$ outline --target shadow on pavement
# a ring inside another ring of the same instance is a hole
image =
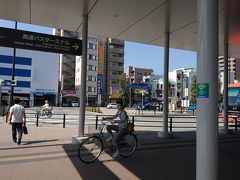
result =
[[[190,132],[186,133],[176,133],[174,138],[167,139],[163,139],[153,136],[139,133],[138,138],[140,147],[132,157],[128,158],[120,158],[116,160],[98,160],[91,164],[85,164],[80,161],[77,156],[69,156],[73,164],[80,176],[84,179],[120,179],[121,175],[126,171],[130,172],[140,179],[161,180],[192,180],[196,179],[196,149],[195,132]],[[240,153],[240,134],[236,134],[231,136],[219,136],[219,158],[218,162],[219,166],[219,180],[239,179],[240,177],[239,171]],[[70,145],[63,145],[63,148],[67,154],[69,150],[74,148],[77,153],[78,149],[78,146]],[[119,164],[123,168],[117,172],[112,170],[114,164]],[[111,164],[111,167],[106,167],[106,164]]]
[[[72,152],[73,148],[77,153],[78,151],[79,145],[78,145],[66,144],[68,145],[63,145],[63,148],[71,161],[75,168],[78,172],[82,179],[110,179],[112,180],[119,179],[116,175],[107,168],[101,161],[97,160],[94,163],[90,164],[86,164],[80,161],[80,160],[77,155],[72,155],[68,152]]]
[[[28,145],[42,143],[46,143],[51,142],[58,141],[58,139],[52,139],[50,140],[43,140],[29,141],[22,141],[21,145]]]
[[[22,148],[22,149],[29,148],[36,148],[47,147],[56,146],[60,146],[64,144],[50,144],[36,145],[33,144],[43,143],[50,142],[58,141],[58,139],[53,139],[55,140],[51,140],[35,141],[28,141],[30,142],[23,141],[21,144],[21,145],[14,147],[0,148],[0,150],[10,150]],[[29,145],[31,146],[26,146]]]

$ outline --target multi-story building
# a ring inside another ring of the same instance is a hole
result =
[[[228,69],[229,73],[234,74],[234,80],[240,80],[240,59],[235,58],[231,57],[229,57],[228,60]],[[218,60],[219,68],[219,73],[224,72],[224,56],[219,56]]]
[[[179,69],[174,70],[171,72],[169,72],[169,78],[170,82],[175,83],[174,87],[175,89],[172,93],[172,100],[176,105],[176,107],[178,107],[182,106],[183,102],[184,102],[184,106],[188,106],[190,101],[191,101],[191,86],[192,78],[195,74],[196,76],[196,70],[193,68],[181,68]],[[184,100],[186,101],[182,101],[183,100]]]
[[[69,104],[74,100],[78,100],[79,96],[80,85],[81,79],[81,56],[77,56],[64,54],[60,54],[60,65],[59,78],[61,90],[61,92],[63,99],[62,101],[67,103]],[[97,54],[98,38],[94,36],[89,36],[88,39],[88,45],[87,68],[87,77],[86,75],[87,84],[86,91],[87,101],[86,103],[90,105],[94,105],[96,103],[97,93]],[[81,39],[81,35],[77,32],[73,32],[62,30],[54,29],[54,34],[57,35],[66,37],[75,38]]]
[[[148,83],[154,78],[153,74],[152,76],[150,75],[154,72],[153,71],[152,69],[139,68],[131,66],[130,66],[125,70],[127,85],[136,85],[147,84],[151,85]],[[141,90],[137,89],[129,89],[130,92],[128,93],[131,93],[131,102],[134,103],[140,101],[141,101],[142,97]],[[151,94],[149,89],[147,92],[146,90],[147,101],[150,101],[151,97]]]
[[[224,93],[224,72],[219,72],[219,77],[220,89],[220,93]],[[235,79],[235,72],[230,71],[229,73],[228,71],[228,84],[234,83],[235,81],[234,77]]]
[[[228,60],[228,84],[233,83],[240,80],[240,59],[229,57]],[[224,56],[219,56],[218,62],[219,68],[219,74],[220,88],[220,92],[223,93],[224,91]]]
[[[109,102],[116,101],[119,95],[119,89],[120,91],[119,84],[119,79],[124,72],[124,41],[110,38],[107,38],[105,43],[104,52],[104,63],[103,84],[103,90],[102,92],[103,94],[105,105]]]
[[[76,57],[75,55],[61,54],[60,55],[60,66],[59,75],[59,79],[61,83],[60,88],[61,86],[61,90],[65,90],[66,91],[71,90],[75,90],[75,65]],[[78,32],[74,32],[57,29],[53,29],[53,34],[55,35],[72,38],[79,38],[79,34]]]
[[[153,69],[137,68],[138,67],[129,66],[125,71],[127,80],[128,80],[130,84],[138,84],[143,83],[143,77],[145,76],[149,76],[153,73]]]
[[[97,69],[98,63],[97,59],[98,53],[98,38],[94,36],[89,36],[88,39],[88,46],[87,65],[87,72],[86,81],[87,81],[86,94],[87,102],[85,102],[89,105],[95,105],[97,102]],[[75,84],[75,88],[77,92],[80,90],[81,80],[81,56],[77,56],[76,59],[76,63]]]
[[[143,76],[143,83],[147,84],[152,87],[151,93],[150,96],[151,100],[153,100],[162,101],[162,97],[163,85],[163,81],[162,76],[158,75],[150,74],[152,75],[147,76]]]
[[[15,75],[16,85],[14,89],[14,97],[17,97],[24,101],[26,105],[33,106],[38,106],[43,105],[45,100],[49,101],[50,105],[57,105],[58,101],[58,81],[59,59],[59,54],[18,49],[16,51],[16,58]],[[4,83],[2,85],[2,101],[9,101],[10,84],[12,77],[12,72],[13,48],[0,47],[0,79],[4,80]]]

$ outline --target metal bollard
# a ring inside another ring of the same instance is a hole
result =
[[[172,125],[173,121],[172,123],[172,117],[170,117],[170,125],[169,129],[170,127],[170,132],[172,132]]]
[[[64,113],[63,118],[63,128],[65,128],[66,115]]]
[[[36,127],[38,127],[39,121],[39,114],[37,112],[37,116],[36,119],[37,117],[36,122]]]
[[[96,121],[95,128],[97,131],[98,127],[98,115],[96,115]]]

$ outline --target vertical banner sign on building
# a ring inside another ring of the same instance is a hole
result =
[[[97,92],[98,94],[102,94],[102,87],[103,75],[98,75],[97,78]]]
[[[101,104],[102,100],[102,92],[103,82],[104,66],[104,41],[100,40],[99,39],[98,46],[98,64],[97,75],[98,73],[97,80],[97,86],[98,100],[98,104]]]
[[[98,44],[98,74],[102,74],[100,75],[104,74],[104,42],[100,40]]]
[[[98,73],[97,80],[97,87],[98,101],[99,106],[100,105],[102,101],[102,93],[103,79],[103,75],[99,74]]]

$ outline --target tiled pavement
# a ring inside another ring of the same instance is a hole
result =
[[[166,180],[170,179],[189,180],[195,179],[195,137],[194,133],[177,133],[173,139],[161,139],[157,138],[156,133],[138,133],[139,145],[138,151],[131,158],[123,159],[113,160],[109,154],[103,153],[97,161],[90,165],[80,162],[77,156],[77,146],[71,144],[71,137],[77,133],[76,129],[68,128],[65,129],[52,127],[38,127],[29,126],[29,135],[23,136],[23,143],[19,146],[11,142],[11,127],[0,118],[0,180],[63,180],[92,179],[124,179],[128,180],[137,179],[161,179]],[[238,173],[238,169],[240,153],[240,136],[236,135],[235,136],[223,137],[220,140],[219,157],[219,179],[230,179],[239,177]]]

